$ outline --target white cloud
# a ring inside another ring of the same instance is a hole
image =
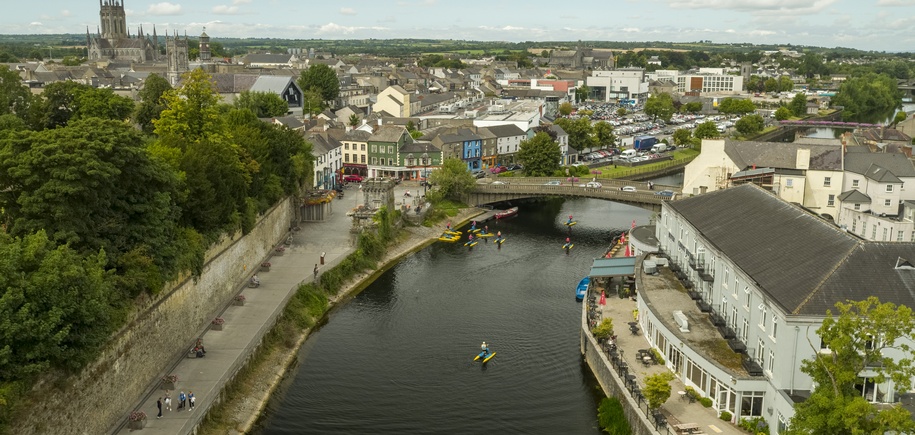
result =
[[[891,7],[902,6],[915,6],[915,0],[877,0],[877,6],[887,6]]]
[[[672,8],[697,9],[713,9],[732,10],[753,13],[814,13],[824,10],[838,0],[789,0],[668,0]],[[913,1],[911,0],[879,0],[883,1]]]
[[[180,4],[175,4],[168,2],[160,2],[162,3],[151,4],[147,9],[146,13],[150,15],[178,15],[182,13],[182,8]]]
[[[251,0],[233,0],[233,5],[250,4],[251,2]]]
[[[239,8],[236,6],[221,5],[217,5],[212,8],[212,13],[219,15],[235,15],[239,13]]]
[[[356,15],[356,10],[352,8],[348,7],[342,7],[339,12],[343,15]]]
[[[61,10],[60,14],[64,17],[68,17],[71,16],[71,12],[70,11],[65,9],[66,10]]]
[[[43,23],[41,22],[35,21],[28,24],[31,26],[43,26]]]
[[[390,29],[383,27],[372,27],[350,26],[343,26],[331,22],[320,26],[315,30],[315,34],[320,35],[332,34],[349,35],[362,31],[385,31]]]

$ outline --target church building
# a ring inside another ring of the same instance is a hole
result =
[[[155,28],[151,38],[143,33],[141,26],[136,35],[131,36],[128,31],[123,0],[100,0],[100,22],[101,26],[96,35],[91,36],[87,27],[88,61],[110,60],[126,62],[149,62],[159,60],[159,46]]]

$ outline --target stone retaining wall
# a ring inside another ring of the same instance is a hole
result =
[[[150,383],[168,373],[175,361],[186,353],[215,316],[222,311],[247,279],[272,252],[278,241],[284,239],[295,217],[295,198],[287,198],[263,215],[254,229],[243,237],[235,236],[216,244],[208,251],[203,271],[198,280],[187,279],[171,285],[138,309],[126,326],[112,337],[99,358],[79,375],[66,380],[66,386],[36,385],[42,396],[11,428],[9,432],[23,435],[52,433],[59,434],[103,434],[126,418],[135,404],[136,399],[149,393]]]

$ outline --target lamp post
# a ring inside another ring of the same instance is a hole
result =
[[[423,186],[424,188],[423,193],[423,197],[427,193],[428,183],[429,185],[428,176],[428,153],[424,152],[422,156],[423,168]],[[429,145],[425,145],[426,151],[427,151]]]

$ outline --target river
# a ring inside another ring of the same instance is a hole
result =
[[[491,242],[469,250],[460,244],[436,243],[400,261],[354,298],[331,312],[325,324],[311,335],[298,354],[298,364],[271,400],[257,431],[261,434],[469,433],[473,432],[543,434],[567,433],[600,434],[595,408],[603,395],[578,351],[581,305],[574,300],[574,288],[581,277],[587,274],[593,258],[602,254],[614,232],[628,228],[633,221],[647,225],[652,212],[639,208],[593,199],[550,200],[520,204],[519,216],[489,225],[491,231],[502,231],[507,240],[500,251]],[[472,362],[484,339],[497,354],[486,366]],[[560,247],[568,235],[576,246],[568,257]],[[579,222],[570,233],[563,224],[570,213]]]

